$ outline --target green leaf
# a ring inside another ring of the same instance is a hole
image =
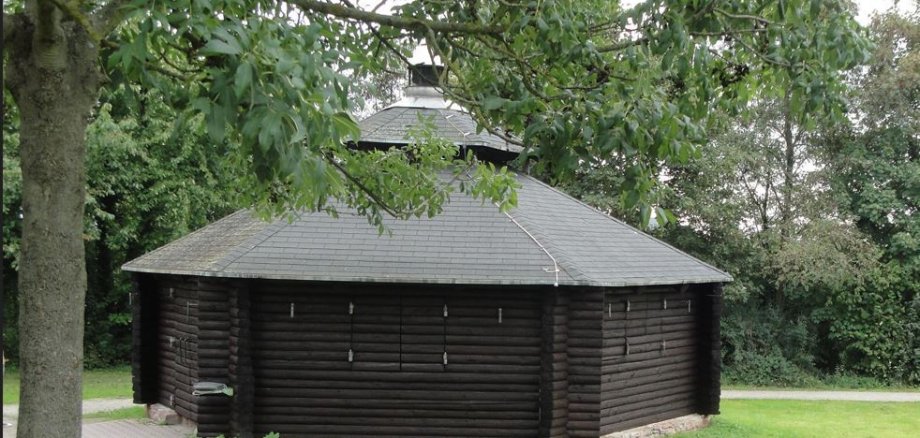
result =
[[[242,48],[236,38],[225,31],[221,30],[215,32],[215,36],[219,35],[224,38],[222,39],[215,37],[208,41],[202,49],[202,53],[209,54],[237,55],[242,52]]]
[[[252,84],[253,67],[248,63],[243,62],[237,68],[234,77],[234,91],[237,97],[240,98],[249,90]]]
[[[484,111],[490,111],[495,110],[502,107],[507,101],[507,99],[501,97],[495,96],[491,96],[482,100],[481,106]]]
[[[348,113],[342,112],[338,112],[332,116],[333,125],[340,138],[356,140],[360,138],[360,129],[357,123]]]
[[[640,206],[640,216],[641,228],[647,229],[651,218],[651,209],[648,205],[644,204]]]
[[[207,131],[212,140],[217,141],[221,141],[225,138],[228,109],[218,104],[211,104],[207,116]]]

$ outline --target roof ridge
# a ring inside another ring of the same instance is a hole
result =
[[[526,234],[539,248],[543,252],[549,257],[554,264],[554,268],[555,282],[554,286],[558,287],[559,283],[559,272],[563,272],[567,276],[573,281],[579,281],[579,279],[571,273],[562,265],[558,261],[549,251],[546,246],[542,243],[513,216],[509,213],[501,210],[501,208],[495,203],[496,208],[509,219],[515,226]],[[581,278],[590,280],[591,278],[576,269]],[[468,178],[472,179],[472,177],[467,169],[466,174]],[[561,252],[565,253],[566,252],[560,249]]]
[[[404,113],[407,108],[403,107],[389,107],[381,110],[361,120],[358,124],[360,129],[362,124],[368,120],[376,116],[380,116],[384,115],[384,113],[392,111],[393,115],[389,117],[386,121],[388,123],[403,113],[397,113],[396,110],[402,109]],[[363,138],[365,135],[369,135],[375,133],[381,129],[386,123],[378,123],[376,127],[372,130],[365,132],[362,130],[359,137]]]
[[[706,262],[705,262],[694,256],[685,252],[662,240],[645,233],[625,222],[597,209],[578,199],[532,176],[515,171],[515,173],[532,180],[548,188],[556,193],[574,201],[581,206],[601,215],[633,231],[640,236],[664,246],[676,252],[689,258],[695,262],[707,268],[715,271],[728,277],[729,281],[734,280],[732,276],[726,272],[721,270]]]

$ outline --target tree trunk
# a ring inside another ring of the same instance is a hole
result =
[[[791,112],[791,91],[787,91],[786,95],[781,103],[783,122],[782,135],[784,147],[783,156],[783,177],[782,196],[780,208],[780,248],[784,248],[792,233],[794,224],[793,209],[793,195],[795,186],[796,140],[793,130],[793,116]],[[785,282],[780,281],[778,285],[774,301],[775,305],[781,310],[785,307],[786,287]]]
[[[97,70],[98,52],[83,30],[72,22],[61,23],[60,11],[39,3],[10,40],[5,41],[9,55],[7,66],[7,85],[20,110],[20,133],[23,224],[19,278],[20,298],[20,347],[21,389],[18,434],[19,438],[80,436],[81,426],[83,343],[86,279],[83,228],[85,189],[85,132],[101,79]]]

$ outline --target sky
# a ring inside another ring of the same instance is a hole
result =
[[[859,12],[856,18],[861,24],[866,25],[868,24],[873,12],[883,12],[889,9],[896,3],[899,11],[906,13],[912,9],[914,0],[902,0],[898,1],[894,0],[856,0],[855,2],[858,6]]]

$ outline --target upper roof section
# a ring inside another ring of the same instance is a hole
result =
[[[384,146],[405,145],[410,143],[409,132],[420,125],[420,120],[430,120],[436,136],[448,140],[461,147],[470,147],[476,150],[489,149],[500,152],[504,161],[514,158],[523,148],[487,131],[478,132],[477,125],[467,110],[445,98],[436,87],[439,68],[431,65],[420,64],[412,67],[411,72],[410,85],[406,88],[404,96],[401,100],[359,122],[361,133],[359,144]]]
[[[464,194],[455,194],[437,217],[388,222],[392,235],[379,235],[364,217],[342,206],[337,220],[324,213],[301,213],[290,223],[286,218],[263,223],[244,209],[124,265],[123,269],[131,272],[265,279],[323,281],[521,285],[599,286],[606,287],[724,282],[732,280],[729,275],[584,204],[528,176],[519,175],[518,206],[507,214]]]

